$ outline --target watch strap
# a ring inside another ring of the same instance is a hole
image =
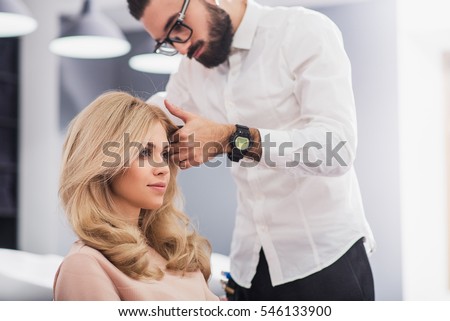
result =
[[[236,124],[236,130],[230,137],[229,142],[231,146],[231,150],[227,155],[230,160],[234,162],[239,162],[246,155],[248,150],[251,146],[252,145],[251,140],[250,129],[246,126]],[[244,137],[248,139],[249,143],[248,147],[244,150],[241,149],[236,147],[235,141],[237,137]]]

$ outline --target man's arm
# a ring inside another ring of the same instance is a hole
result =
[[[175,106],[166,100],[164,102],[166,107],[170,113],[184,122],[184,126],[177,131],[171,139],[171,152],[173,160],[180,168],[185,169],[196,166],[208,161],[221,154],[231,153],[231,147],[229,140],[235,129],[235,125],[231,124],[221,124],[187,111]],[[259,161],[262,153],[259,130],[251,127],[250,131],[252,146],[248,151],[246,157]]]

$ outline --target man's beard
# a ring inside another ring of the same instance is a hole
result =
[[[230,15],[222,9],[214,5],[204,2],[207,9],[210,15],[209,25],[210,29],[209,34],[209,40],[206,44],[202,39],[190,47],[187,56],[191,58],[200,46],[207,46],[201,56],[195,59],[207,68],[212,68],[217,66],[226,61],[230,54],[233,37],[233,30]]]

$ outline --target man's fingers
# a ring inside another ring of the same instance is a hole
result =
[[[170,155],[182,153],[194,153],[194,150],[199,147],[199,144],[191,141],[184,141],[182,142],[178,141],[170,144],[169,151]]]
[[[165,106],[170,113],[174,116],[180,119],[185,123],[190,119],[191,115],[190,113],[174,105],[166,100],[164,100],[164,102]]]
[[[178,163],[179,168],[183,170],[187,169],[191,167],[192,167],[187,160],[183,161],[182,161]]]
[[[192,150],[186,150],[179,153],[175,153],[170,156],[172,162],[177,165],[182,169],[186,169],[192,167],[197,167],[201,165],[201,162],[197,161],[195,158],[194,151]]]
[[[182,161],[191,158],[191,155],[194,155],[194,151],[193,149],[185,148],[180,148],[178,144],[177,143],[177,147],[173,148],[173,150],[171,146],[170,155],[170,156],[172,160],[175,164],[177,164]]]
[[[170,156],[170,157],[173,162],[173,163],[178,164],[182,161],[186,159],[187,157],[187,155],[181,155],[180,157],[180,154],[174,154]]]
[[[190,159],[183,160],[178,163],[178,165],[180,168],[181,169],[187,169],[193,167],[197,167],[201,165],[201,163],[197,161],[194,160],[194,158],[188,158]]]

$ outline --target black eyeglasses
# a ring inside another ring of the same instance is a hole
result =
[[[157,43],[153,52],[156,53],[165,55],[172,56],[178,53],[177,49],[173,45],[173,43],[185,43],[191,38],[193,30],[183,22],[187,8],[189,4],[190,0],[185,0],[183,4],[182,8],[176,21],[170,29],[167,35],[163,41]]]

